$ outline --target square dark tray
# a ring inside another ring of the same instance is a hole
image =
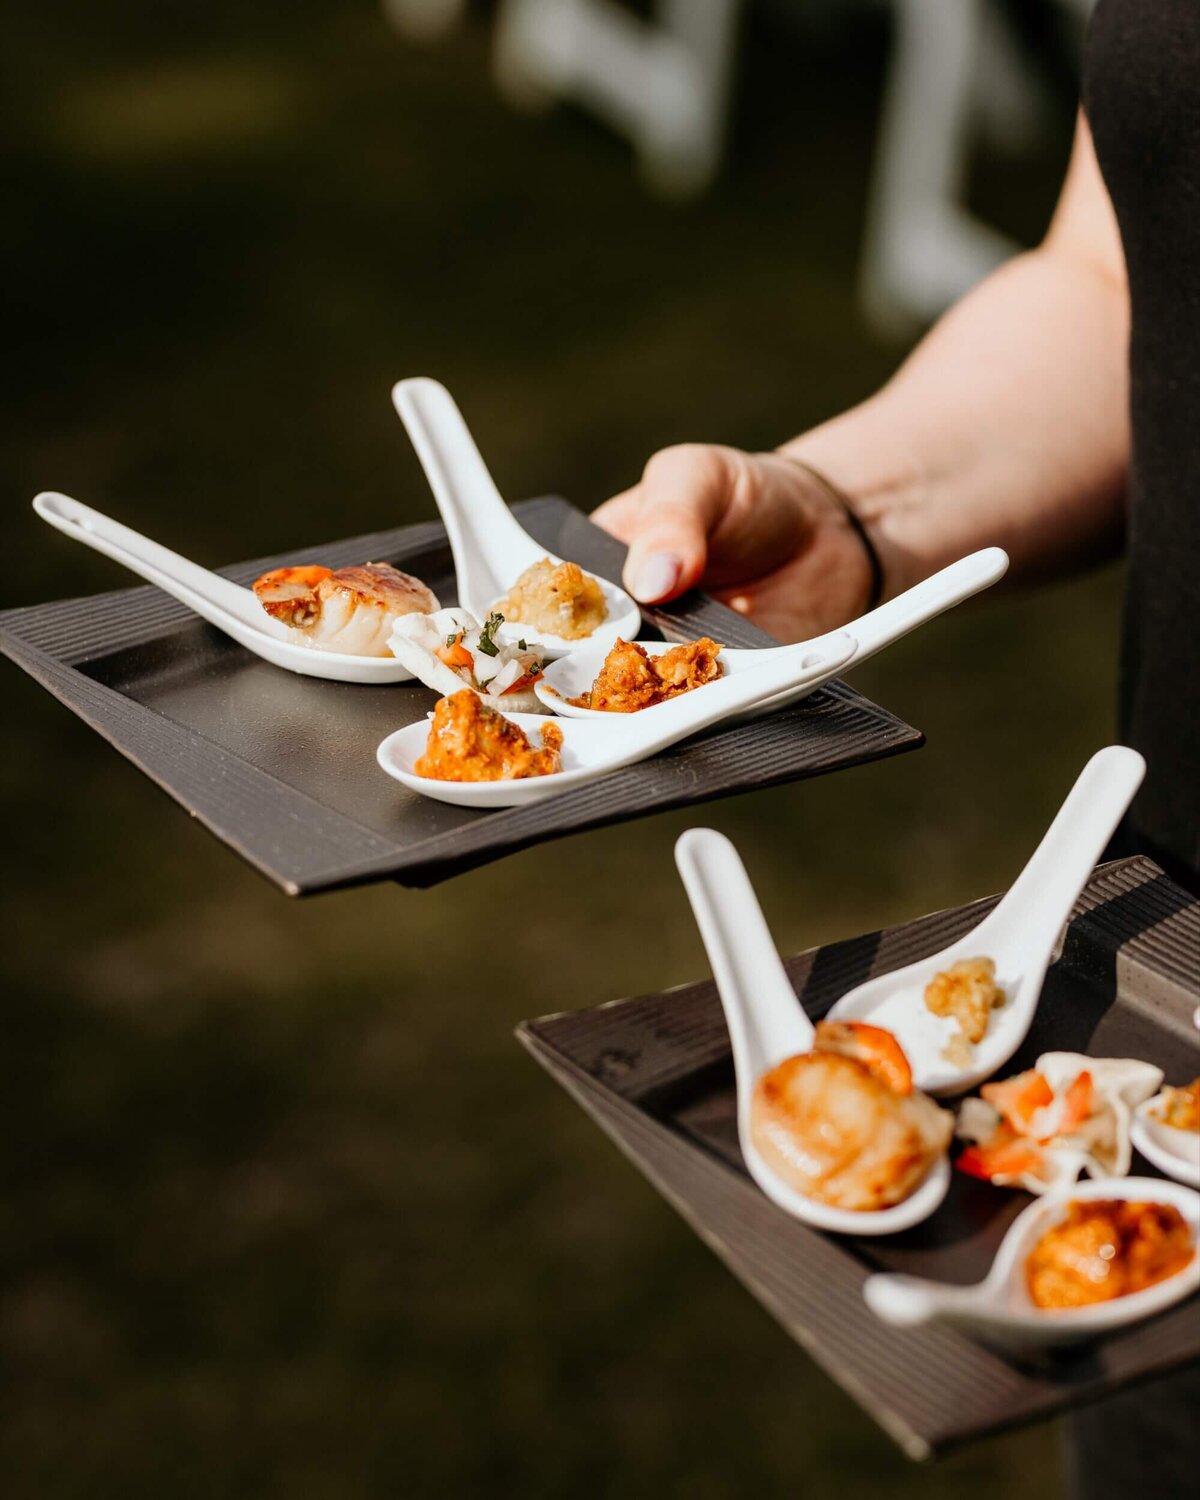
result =
[[[376,766],[375,750],[387,733],[426,715],[434,699],[421,684],[367,687],[304,678],[264,663],[155,588],[142,587],[0,613],[0,649],[87,722],[231,847],[292,895],[386,879],[423,887],[538,842],[604,824],[846,767],[920,746],[919,732],[839,682],[769,719],[715,730],[646,762],[532,808],[476,812],[432,801],[403,789]],[[312,561],[342,566],[367,560],[394,562],[425,580],[445,603],[455,602],[454,571],[443,527],[428,522],[223,568],[225,575],[246,585],[268,567]],[[541,499],[516,507],[523,524],[545,547],[612,578],[619,578],[624,549],[563,500]],[[671,607],[643,611],[651,629],[676,639],[708,634],[729,646],[771,645],[771,638],[708,597],[695,592]]]
[[[902,1331],[876,1320],[861,1298],[862,1283],[876,1269],[899,1270],[965,1284],[982,1278],[1009,1223],[1030,1199],[1024,1192],[997,1189],[955,1172],[945,1204],[923,1225],[886,1239],[827,1236],[794,1220],[763,1195],[746,1172],[737,1142],[732,1062],[721,1006],[711,981],[522,1024],[517,1035],[534,1056],[577,1100],[799,1344],[913,1457],[924,1458],[952,1446],[1102,1395],[1200,1357],[1200,1312],[1194,1297],[1157,1318],[1077,1350],[1024,1360],[1007,1356],[955,1330],[938,1326]],[[1142,1058],[1164,1068],[1169,1082],[1185,1082],[1199,1070],[1192,1013],[1200,997],[1200,904],[1146,859],[1131,859],[1100,867],[1082,895],[1046,983],[1031,1035],[1004,1073],[1018,1071],[1048,1049]],[[998,897],[804,953],[787,961],[788,972],[805,1010],[816,1019],[855,984],[938,951],[981,919]],[[1138,1157],[1135,1172],[1161,1175]]]

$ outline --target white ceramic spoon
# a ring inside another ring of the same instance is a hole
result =
[[[763,1192],[788,1213],[821,1229],[858,1235],[882,1235],[906,1229],[928,1217],[944,1199],[950,1179],[949,1159],[943,1154],[908,1199],[889,1209],[860,1212],[832,1207],[797,1192],[781,1180],[759,1154],[751,1136],[751,1099],[758,1078],[788,1057],[812,1051],[815,1032],[786,975],[743,864],[730,840],[713,830],[698,828],[687,831],[676,843],[676,861],[707,952],[728,1027],[735,1068],[739,1143],[748,1171]]]
[[[563,561],[524,531],[500,495],[458,407],[445,387],[428,377],[418,377],[397,382],[392,391],[393,403],[409,434],[429,482],[447,532],[455,565],[459,603],[483,623],[526,568],[544,558]],[[620,635],[627,639],[636,634],[641,622],[640,609],[623,588],[593,573],[601,587],[609,611],[606,620],[583,641],[564,638],[511,619],[500,630],[501,639],[534,641],[549,658],[603,643],[606,652]]]
[[[562,730],[561,771],[517,780],[470,782],[444,781],[417,776],[413,767],[426,748],[430,723],[423,719],[388,736],[377,749],[380,767],[412,790],[439,801],[476,808],[518,806],[552,797],[644,759],[799,682],[822,682],[833,678],[855,651],[854,638],[846,634],[828,640],[823,650],[811,652],[803,661],[777,660],[754,672],[714,684],[708,692],[682,695],[655,715],[606,716],[604,724],[557,721],[542,715],[512,713],[504,716],[524,730],[537,748],[542,729],[551,724]]]
[[[849,666],[853,668],[925,622],[997,582],[1007,570],[1009,558],[1001,548],[991,547],[972,553],[927,578],[909,590],[843,627],[859,641],[858,649]],[[534,689],[545,706],[565,717],[606,719],[612,713],[577,706],[567,701],[585,694],[591,687],[608,651],[590,646],[552,663]],[[732,676],[787,653],[804,653],[820,647],[826,636],[790,645],[753,649],[723,648],[719,658],[725,676]],[[794,689],[760,706],[758,712],[773,711],[813,690]],[[670,648],[669,643],[645,641],[641,643],[652,657]]]
[[[413,675],[392,656],[380,658],[331,652],[295,643],[287,626],[268,615],[252,591],[190,561],[133,530],[64,495],[45,491],[33,500],[35,512],[56,529],[112,559],[176,599],[250,651],[275,665],[305,676],[370,685],[409,681]]]
[[[1195,1188],[1200,1188],[1200,1133],[1167,1125],[1154,1116],[1164,1103],[1165,1096],[1161,1093],[1137,1106],[1131,1125],[1131,1141],[1136,1150],[1155,1167],[1176,1180]]]
[[[1108,1332],[1161,1311],[1200,1288],[1200,1260],[1195,1255],[1185,1269],[1139,1292],[1081,1308],[1057,1310],[1040,1309],[1028,1295],[1024,1272],[1026,1259],[1036,1242],[1064,1216],[1069,1201],[1119,1199],[1171,1204],[1181,1212],[1195,1238],[1200,1228],[1200,1195],[1190,1189],[1155,1178],[1112,1178],[1074,1184],[1066,1194],[1038,1198],[1016,1218],[1003,1239],[986,1280],[974,1286],[955,1286],[900,1274],[875,1274],[864,1283],[863,1294],[869,1308],[885,1322],[907,1328],[940,1319],[1003,1344],[1021,1347],[1069,1344]]]
[[[906,1052],[917,1087],[936,1096],[963,1093],[996,1072],[1022,1044],[1033,1019],[1045,975],[1057,941],[1073,905],[1142,780],[1146,764],[1134,750],[1113,745],[1095,754],[1085,767],[1029,862],[1002,900],[979,925],[938,954],[866,982],[840,999],[830,1012],[832,1018],[868,1021],[893,1032]],[[970,1064],[960,1068],[941,1055],[959,1029],[954,1019],[935,1016],[924,1004],[924,988],[934,975],[962,959],[990,957],[996,964],[996,983],[1005,991],[1005,1003],[991,1012],[986,1036],[972,1048]]]

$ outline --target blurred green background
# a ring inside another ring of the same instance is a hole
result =
[[[511,1039],[519,1019],[699,978],[707,969],[671,860],[673,838],[698,816],[666,816],[539,849],[422,894],[390,886],[291,903],[219,846],[79,722],[9,668],[3,780],[7,935],[3,948],[0,1483],[8,1497],[547,1496],[1049,1497],[1059,1491],[1057,1433],[1047,1426],[988,1443],[925,1470],[911,1465],[804,1357]],[[633,479],[653,448],[687,437],[766,447],[869,392],[904,353],[864,333],[853,282],[888,31],[874,11],[816,28],[781,4],[748,7],[729,166],[711,195],[674,208],[643,196],[624,145],[574,110],[524,119],[499,102],[488,79],[489,7],[433,49],[404,45],[367,0],[121,4],[15,4],[1,20],[4,360],[0,370],[7,606],[125,585],[123,573],[37,524],[27,504],[37,488],[60,487],[213,564],[433,515],[433,505],[387,395],[395,377],[428,372],[454,389],[507,496],[560,492],[588,509]],[[938,623],[856,674],[855,685],[928,732],[928,748],[890,763],[722,803],[701,814],[741,847],[785,951],[986,895],[1012,877],[1086,756],[1111,737],[1119,576],[1110,573],[1033,596],[989,600]],[[992,217],[1028,240],[1047,217],[1069,140],[1070,99],[1019,158],[981,155],[974,189]],[[570,986],[544,960],[567,949],[579,962]]]

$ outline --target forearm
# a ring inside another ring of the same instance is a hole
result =
[[[881,554],[890,595],[974,548],[995,543],[1009,551],[1015,575],[1030,578],[1076,569],[1116,551],[1123,533],[1125,484],[1130,444],[1127,405],[1128,301],[1122,279],[1050,244],[1003,267],[943,319],[882,391],[863,405],[784,445],[782,449],[824,471],[852,498]]]

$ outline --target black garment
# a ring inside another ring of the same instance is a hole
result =
[[[1130,480],[1129,578],[1123,641],[1121,704],[1122,738],[1146,757],[1149,771],[1130,818],[1137,843],[1193,889],[1200,888],[1200,384],[1200,0],[1100,0],[1091,28],[1085,68],[1085,104],[1103,174],[1117,214],[1126,256],[1132,305],[1130,360],[1133,459]]]
[[[1142,848],[1185,884],[1200,890],[1200,396],[1200,0],[1100,0],[1091,29],[1085,67],[1085,104],[1103,174],[1117,214],[1126,256],[1132,307],[1130,362],[1133,457],[1130,481],[1129,579],[1123,640],[1121,704],[1122,736],[1147,758],[1147,776],[1129,823],[1127,849]],[[1181,1497],[1200,1494],[1200,1367],[1194,1366],[1086,1409],[1068,1421],[1070,1489],[1076,1500],[1140,1500],[1141,1496]]]

